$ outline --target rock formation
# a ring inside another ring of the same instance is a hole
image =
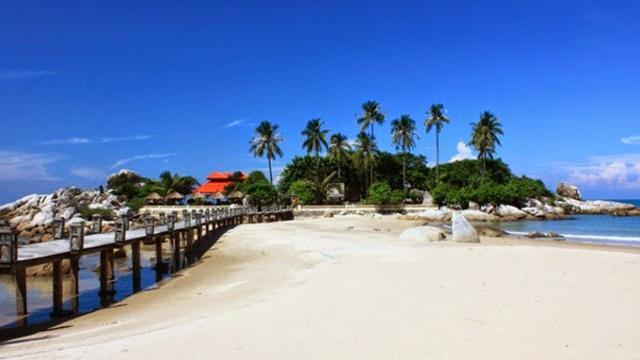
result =
[[[452,236],[454,242],[475,243],[479,243],[480,241],[478,234],[472,224],[468,222],[466,218],[460,213],[454,213],[452,219]]]

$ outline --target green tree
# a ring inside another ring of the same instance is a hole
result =
[[[487,168],[486,165],[487,158],[492,159],[496,151],[496,146],[501,144],[498,136],[503,135],[502,126],[499,119],[493,114],[490,112],[486,111],[481,114],[479,121],[471,124],[472,128],[472,138],[469,144],[474,146],[475,149],[478,153],[478,159],[482,161],[482,172],[485,173]]]
[[[266,181],[261,181],[249,185],[244,188],[246,196],[248,195],[249,202],[253,205],[257,207],[260,212],[263,206],[274,205],[278,200],[278,193],[276,189],[273,185]]]
[[[277,156],[281,157],[283,153],[279,145],[283,139],[277,132],[279,126],[267,121],[262,121],[255,130],[254,138],[250,142],[250,150],[254,155],[256,157],[267,157],[268,161],[270,182],[273,184],[272,166],[272,162]]]
[[[371,175],[369,183],[373,183],[373,169],[377,155],[379,151],[374,138],[364,132],[360,132],[357,137],[354,158],[356,164],[364,169],[365,175],[365,194],[368,182],[367,178],[370,172]]]
[[[435,104],[430,107],[428,114],[429,116],[425,122],[426,132],[429,133],[434,127],[436,134],[436,183],[438,182],[439,174],[439,135],[443,128],[446,123],[447,125],[450,121],[448,117],[443,113],[445,112],[443,104]]]
[[[319,155],[323,150],[327,150],[328,146],[326,138],[328,130],[322,129],[323,123],[321,119],[317,118],[308,121],[306,127],[301,134],[306,137],[303,143],[303,147],[307,152],[309,154],[314,153],[317,162],[319,167]]]
[[[403,167],[402,171],[403,177],[403,189],[407,188],[406,175],[406,153],[415,147],[416,131],[416,123],[410,116],[405,114],[399,118],[392,121],[392,140],[398,150],[402,150],[403,160]]]
[[[331,136],[330,140],[330,144],[329,148],[328,153],[329,158],[336,161],[338,165],[338,177],[341,181],[342,178],[341,173],[341,166],[343,161],[348,158],[351,147],[346,136],[340,133],[336,133]]]
[[[361,132],[365,132],[369,126],[371,130],[370,134],[371,138],[374,138],[374,124],[376,123],[380,125],[384,123],[385,117],[383,112],[379,103],[375,101],[367,101],[361,105],[363,113],[357,120],[357,124],[361,126]]]
[[[191,194],[196,186],[200,185],[198,181],[194,177],[190,176],[181,176],[177,173],[173,174],[169,171],[165,171],[160,174],[159,179],[159,184],[162,189],[160,193],[165,196],[173,192],[177,192],[184,195],[188,195]]]

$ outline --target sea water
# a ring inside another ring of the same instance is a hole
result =
[[[549,232],[555,232],[564,236],[567,240],[581,242],[614,244],[640,246],[640,216],[621,217],[608,215],[574,215],[570,219],[547,221],[541,221],[537,220],[509,222],[491,223],[495,226],[515,235],[522,235],[535,231],[544,233]],[[613,200],[616,201],[630,203],[640,207],[640,200]]]

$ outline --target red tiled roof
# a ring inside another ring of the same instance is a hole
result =
[[[213,180],[217,181],[224,180],[228,180],[232,177],[233,173],[234,172],[213,172],[206,178],[209,180]],[[242,173],[242,179],[244,180],[248,177],[246,173]]]
[[[199,193],[210,194],[214,194],[219,192],[223,192],[225,188],[229,182],[210,182],[202,185],[196,189],[196,192]]]

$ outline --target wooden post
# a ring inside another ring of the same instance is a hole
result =
[[[134,240],[131,245],[132,249],[132,272],[133,288],[133,292],[137,292],[141,290],[141,275],[140,252],[140,244],[139,240]]]
[[[177,271],[180,267],[180,243],[179,232],[173,231],[172,230],[171,236],[173,244],[173,248],[174,252],[173,256],[174,264],[174,271]]]
[[[62,260],[53,260],[53,277],[52,281],[53,287],[53,310],[50,316],[52,317],[56,317],[64,315],[63,306],[63,281]]]
[[[74,314],[79,313],[79,257],[76,255],[72,255],[69,260],[70,262],[70,281],[71,303],[71,309]]]
[[[156,281],[158,282],[162,280],[163,274],[162,250],[162,237],[160,236],[155,236],[155,245],[156,267],[155,266],[156,273]]]
[[[28,312],[27,305],[27,296],[26,275],[26,271],[25,267],[21,266],[16,266],[13,270],[13,275],[15,283],[16,309],[16,314],[18,318],[18,325],[26,325],[27,321],[26,317]]]
[[[109,248],[100,251],[100,290],[99,295],[101,296],[101,300],[102,306],[107,306],[113,302],[113,295],[116,293],[114,285],[115,273],[114,275],[113,248]]]

